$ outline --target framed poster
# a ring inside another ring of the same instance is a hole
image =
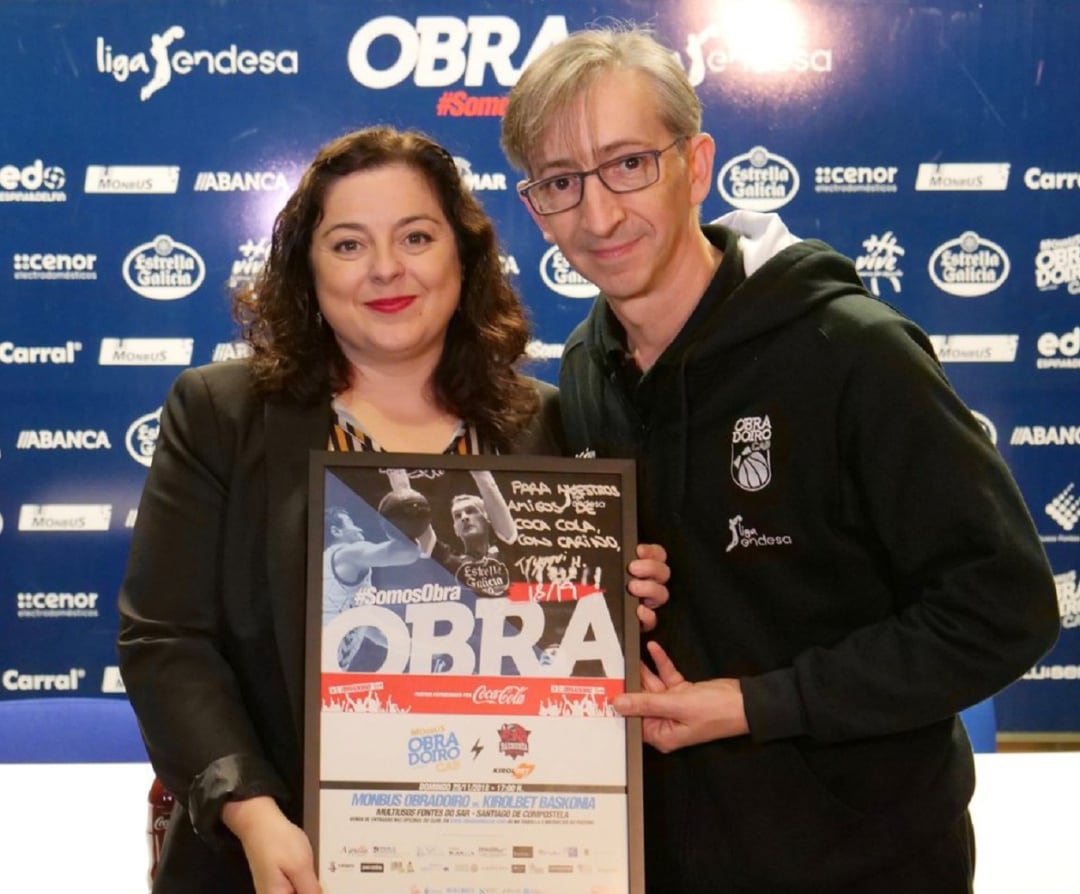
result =
[[[437,891],[589,894],[643,891],[640,721],[621,718],[609,704],[616,694],[639,686],[639,630],[625,570],[636,544],[634,468],[631,460],[370,453],[312,454],[305,686],[305,821],[325,894]]]

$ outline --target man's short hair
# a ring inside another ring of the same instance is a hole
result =
[[[594,27],[572,33],[567,39],[547,49],[528,65],[511,91],[502,126],[501,143],[506,156],[514,166],[529,174],[534,153],[552,124],[559,126],[573,110],[575,103],[592,89],[599,77],[612,70],[637,70],[648,76],[655,86],[658,109],[663,124],[672,136],[693,136],[701,131],[702,105],[676,54],[657,40],[648,28],[630,24],[614,27]]]
[[[483,500],[478,496],[470,494],[458,494],[451,499],[450,509],[452,517],[457,506],[464,504],[474,505],[478,508],[485,519],[490,523],[487,510]]]

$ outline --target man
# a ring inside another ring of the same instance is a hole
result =
[[[357,604],[357,597],[363,589],[371,587],[371,568],[377,567],[410,564],[422,555],[416,541],[397,536],[380,542],[368,541],[347,510],[337,505],[327,509],[324,514],[323,593],[322,621],[324,627],[341,613]],[[382,651],[386,646],[385,636],[375,628],[359,627],[347,632],[338,645],[338,665],[344,670],[360,670],[355,665],[367,642]]]
[[[649,892],[970,892],[974,854],[967,808],[974,782],[972,753],[956,713],[1013,681],[1051,646],[1058,626],[1053,578],[1022,498],[1001,459],[947,382],[922,331],[865,291],[851,263],[819,241],[795,239],[775,216],[737,212],[703,227],[697,216],[713,177],[714,141],[701,130],[701,105],[672,52],[638,29],[581,31],[535,58],[512,89],[503,126],[503,147],[528,179],[519,190],[541,232],[603,293],[567,341],[560,376],[562,411],[572,452],[638,459],[640,534],[668,547],[672,594],[648,649],[654,668],[643,670],[643,693],[620,696],[618,710],[644,719],[646,879]]]

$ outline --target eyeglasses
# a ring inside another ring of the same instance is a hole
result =
[[[551,215],[572,209],[582,202],[585,178],[594,174],[607,189],[614,193],[630,193],[644,189],[656,183],[660,176],[659,157],[687,138],[681,136],[662,149],[645,150],[620,156],[587,171],[566,172],[550,177],[530,182],[526,182],[519,186],[518,192],[526,198],[534,211],[540,215]]]

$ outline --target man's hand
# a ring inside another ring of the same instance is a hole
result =
[[[685,679],[659,644],[650,641],[647,646],[657,669],[656,674],[643,664],[641,671],[644,692],[619,694],[613,701],[614,708],[624,716],[641,716],[644,741],[664,753],[707,741],[746,734],[749,730],[744,710],[740,683],[734,679],[716,679],[693,683]]]
[[[669,595],[666,584],[670,577],[670,568],[667,564],[666,552],[662,546],[654,544],[639,544],[636,550],[637,558],[629,563],[628,570],[633,579],[629,581],[628,591],[639,600],[637,616],[645,633],[653,630],[657,623],[656,609],[668,602]]]
[[[290,822],[272,798],[256,797],[247,800],[228,802],[222,812],[222,821],[241,841],[254,882],[256,894],[321,894],[322,889],[316,875],[310,843],[302,829]]]

